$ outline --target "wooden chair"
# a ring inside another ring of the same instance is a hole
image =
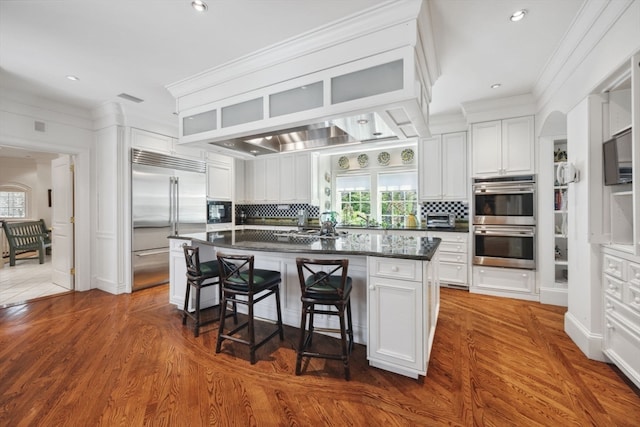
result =
[[[194,336],[198,338],[200,327],[216,321],[216,317],[206,322],[202,322],[201,317],[200,303],[201,297],[201,289],[210,286],[219,285],[219,280],[213,280],[219,278],[218,260],[214,260],[201,263],[199,256],[199,248],[186,245],[183,248],[187,270],[186,274],[187,282],[185,298],[183,310],[182,321],[183,325],[186,325],[188,316],[194,321]],[[193,288],[195,295],[195,304],[193,313],[189,311],[190,289]]]
[[[284,338],[279,289],[281,281],[281,273],[276,271],[254,268],[254,255],[226,255],[219,252],[217,255],[219,266],[222,295],[219,330],[215,353],[220,353],[223,340],[229,340],[249,346],[251,364],[256,364],[255,351],[272,338],[279,334],[281,342]],[[256,342],[254,322],[254,305],[272,295],[275,295],[277,315],[276,330],[258,342]],[[225,333],[225,320],[228,316],[227,311],[229,301],[233,304],[233,311],[235,315],[237,304],[247,305],[248,315],[247,321],[238,326],[238,317],[234,317],[235,328]],[[248,327],[248,339],[243,339],[235,334]]]
[[[319,259],[297,258],[296,261],[301,292],[302,309],[299,344],[297,353],[296,368],[296,376],[301,374],[302,359],[305,357],[341,360],[343,364],[345,379],[350,380],[349,356],[353,347],[353,332],[350,296],[352,285],[352,279],[347,275],[348,269],[348,259],[331,260]],[[340,329],[322,329],[328,332],[339,332],[341,337],[341,354],[332,354],[310,351],[314,330],[314,314],[330,315],[339,317]],[[307,331],[307,315],[309,319]],[[315,306],[323,306],[326,308],[319,308]],[[335,310],[330,308],[335,306]]]

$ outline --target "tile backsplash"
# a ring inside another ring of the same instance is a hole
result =
[[[319,207],[306,204],[262,204],[258,205],[236,205],[235,208],[236,217],[240,216],[240,211],[244,210],[248,218],[258,218],[262,217],[269,218],[296,218],[300,209],[306,209],[309,218],[317,218],[320,214]]]
[[[421,217],[425,217],[427,213],[455,213],[457,220],[468,220],[469,216],[469,207],[468,202],[456,201],[443,201],[441,202],[425,202],[421,207]]]

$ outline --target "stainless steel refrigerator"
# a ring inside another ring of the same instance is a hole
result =
[[[132,260],[133,280],[132,290],[137,290],[169,282],[169,235],[187,234],[206,231],[206,163],[178,158],[156,153],[132,149],[131,153],[132,211]]]

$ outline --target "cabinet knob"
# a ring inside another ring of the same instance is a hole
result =
[[[610,283],[608,287],[609,289],[614,290],[615,288],[615,286],[614,285]]]
[[[528,276],[526,275],[528,274],[524,273],[523,272],[522,277],[526,278]]]
[[[610,323],[608,321],[606,327],[611,330],[615,329],[614,328],[614,326]]]
[[[371,291],[375,291],[375,287],[374,285],[370,285],[369,288]]]
[[[639,272],[635,274],[635,278],[640,280],[640,272]]]
[[[640,297],[636,296],[634,299],[634,301],[636,304],[640,304]]]
[[[606,306],[607,309],[612,309],[613,307],[614,306],[610,303],[607,303]]]
[[[609,269],[614,269],[615,266],[613,266],[615,265],[610,263],[609,265]]]
[[[399,270],[399,268],[398,267],[394,265],[395,266],[392,266],[391,270],[394,272],[398,272]]]
[[[459,256],[457,256],[457,261],[461,261],[461,257]]]

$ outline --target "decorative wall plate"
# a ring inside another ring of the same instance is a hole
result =
[[[407,164],[412,162],[414,158],[414,152],[412,149],[408,148],[404,149],[401,153],[401,157],[403,164]]]
[[[330,196],[331,194],[331,188],[329,187],[325,187],[325,194],[326,196]]]
[[[343,156],[339,158],[338,163],[339,167],[342,169],[348,169],[349,167],[349,161],[348,157],[344,156]]]
[[[324,176],[325,181],[328,183],[332,182],[331,181],[331,174],[328,172],[326,172]]]
[[[390,154],[387,152],[381,152],[378,156],[377,158],[378,162],[379,165],[384,166],[388,165],[390,162]]]
[[[369,160],[368,155],[366,154],[360,154],[357,158],[358,163],[361,168],[368,166]]]

